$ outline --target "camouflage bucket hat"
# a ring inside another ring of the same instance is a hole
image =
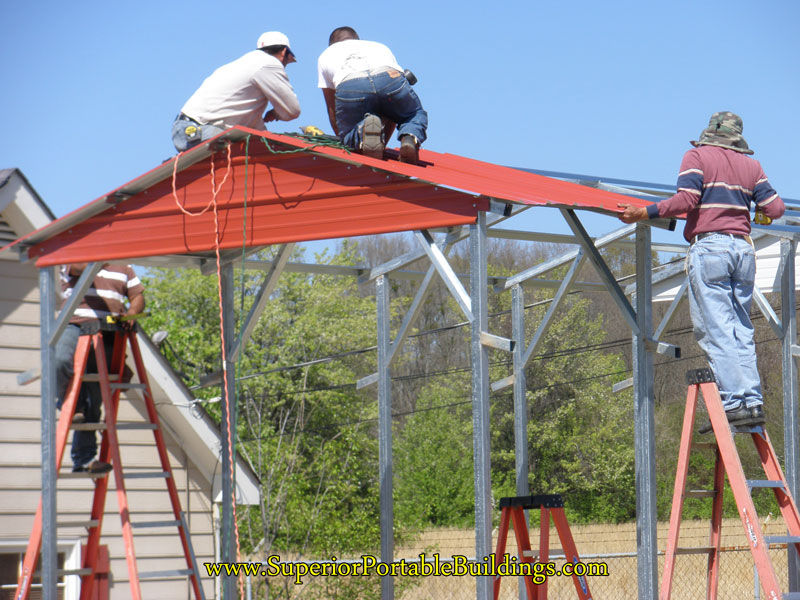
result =
[[[709,122],[709,126],[701,133],[699,141],[691,141],[692,146],[708,145],[721,147],[731,149],[744,154],[753,154],[742,135],[743,127],[742,119],[737,115],[731,112],[724,111],[713,114]]]

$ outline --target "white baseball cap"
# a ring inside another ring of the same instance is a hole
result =
[[[275,31],[268,32],[262,33],[257,42],[257,48],[259,49],[272,46],[286,46],[289,52],[292,56],[296,56],[291,49],[288,37],[283,33]]]

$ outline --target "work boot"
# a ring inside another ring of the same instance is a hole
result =
[[[748,409],[750,413],[750,419],[754,421],[754,422],[763,423],[765,422],[765,414],[763,409],[763,405],[758,405]]]
[[[743,421],[748,421],[749,424],[752,418],[751,411],[743,405],[735,409],[725,412],[727,419],[730,424],[736,424]],[[712,425],[709,419],[699,430],[699,433],[703,434],[712,431]],[[763,409],[761,412],[763,418]]]
[[[414,164],[418,164],[418,144],[416,138],[410,134],[406,134],[401,137],[400,155],[399,160],[404,163]]]
[[[361,153],[366,156],[373,158],[382,159],[385,146],[383,139],[383,125],[380,117],[372,114],[367,114],[363,122],[361,149]]]
[[[74,465],[72,471],[74,473],[79,473],[102,474],[110,472],[113,468],[111,464],[95,460],[88,465]]]

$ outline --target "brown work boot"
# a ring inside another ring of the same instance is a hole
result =
[[[385,146],[383,138],[383,124],[381,119],[377,115],[367,114],[364,119],[362,133],[361,151],[363,155],[373,158],[382,159]]]
[[[94,474],[102,474],[110,472],[113,468],[111,464],[96,460],[88,465],[74,465],[72,471],[74,473],[80,473],[84,472]]]
[[[406,134],[400,137],[401,143],[399,161],[405,163],[414,164],[418,164],[418,144],[415,137],[410,134]]]

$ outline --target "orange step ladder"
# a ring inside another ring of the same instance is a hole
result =
[[[724,480],[726,475],[734,497],[765,596],[769,600],[799,600],[800,593],[780,593],[781,586],[769,556],[769,544],[786,544],[800,553],[800,517],[766,430],[762,424],[743,421],[728,423],[712,370],[707,368],[687,371],[688,390],[680,445],[660,596],[660,600],[670,599],[676,556],[682,554],[708,554],[707,600],[716,600],[718,591]],[[713,490],[686,490],[690,451],[692,447],[693,428],[700,391],[706,404],[716,443],[707,444],[715,449],[716,455]],[[713,497],[711,525],[708,547],[680,548],[678,542],[683,502],[686,498]],[[764,537],[751,495],[752,489],[768,488],[773,490],[789,535]],[[733,434],[750,434],[766,476],[766,480],[752,480],[746,478],[733,438]]]
[[[532,565],[537,562],[548,563],[551,551],[549,545],[551,516],[563,549],[563,557],[574,566],[581,562],[566,518],[562,496],[558,494],[501,498],[500,502],[501,516],[495,557],[495,565],[499,565],[504,561],[509,525],[513,524],[520,562]],[[540,537],[538,554],[531,550],[530,538],[524,510],[540,509]],[[539,584],[534,583],[534,576],[525,576],[524,579],[528,600],[547,600],[547,580]],[[572,573],[572,576],[579,600],[592,600],[586,576]],[[501,576],[497,575],[494,581],[494,600],[499,600]]]
[[[92,322],[83,325],[74,356],[74,376],[67,389],[56,431],[56,472],[60,471],[70,429],[100,431],[103,436],[97,460],[112,464],[131,588],[131,599],[142,600],[140,579],[189,577],[196,600],[205,599],[185,517],[182,511],[155,405],[148,381],[135,331],[126,329],[117,323]],[[117,432],[121,430],[152,430],[161,466],[161,472],[128,474],[128,478],[156,477],[165,479],[174,518],[167,521],[131,522]],[[90,600],[102,561],[99,556],[101,532],[110,473],[59,473],[58,478],[90,478],[94,480],[95,487],[89,520],[79,523],[89,531],[79,570],[59,572],[60,575],[79,575],[81,579],[81,600]],[[186,568],[169,571],[138,572],[133,540],[133,528],[177,528],[186,561]],[[42,503],[40,499],[17,587],[14,596],[15,600],[27,600],[42,545]],[[104,421],[100,423],[73,424],[81,383],[88,381],[99,382],[102,398]],[[116,423],[121,391],[139,389],[144,397],[148,421],[141,423]],[[129,345],[140,383],[124,383],[126,349]],[[103,331],[114,331],[111,370],[107,365]],[[98,373],[85,373],[91,349],[93,349]],[[62,525],[76,526],[73,521]]]

